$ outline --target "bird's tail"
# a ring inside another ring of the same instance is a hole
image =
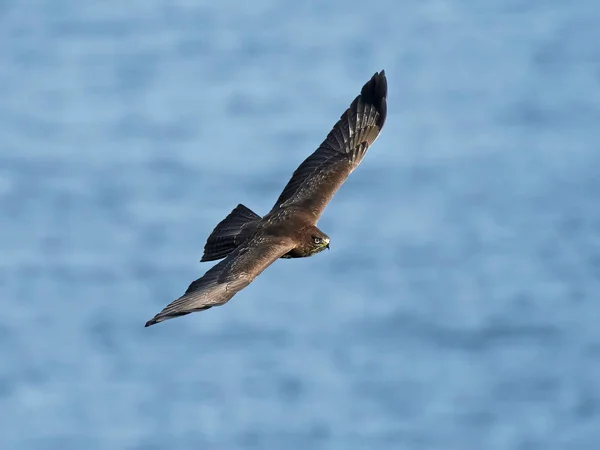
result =
[[[261,217],[242,204],[238,204],[231,212],[228,216],[219,223],[208,238],[204,248],[204,253],[201,262],[208,261],[217,260],[225,257],[235,249],[241,242],[242,231],[261,219]]]

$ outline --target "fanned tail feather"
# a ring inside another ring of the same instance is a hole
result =
[[[204,248],[204,252],[201,262],[217,260],[225,257],[235,249],[241,242],[246,234],[242,232],[246,230],[254,223],[261,219],[260,216],[242,204],[238,204],[231,212],[228,216],[219,223],[208,238]]]

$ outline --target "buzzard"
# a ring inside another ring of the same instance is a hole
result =
[[[246,287],[262,272],[277,259],[308,257],[329,248],[330,238],[316,226],[321,214],[335,193],[354,169],[360,164],[370,146],[377,138],[385,122],[387,113],[387,82],[384,70],[374,74],[335,125],[318,149],[300,164],[285,187],[270,212],[262,218],[241,203],[217,225],[206,241],[202,261],[222,260],[191,284],[182,296],[168,305],[145,325],[146,327],[172,318],[222,305],[229,301],[235,294]]]

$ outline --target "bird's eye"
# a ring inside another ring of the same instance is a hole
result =
[[[322,243],[322,239],[318,237],[313,237],[313,242],[318,245]]]

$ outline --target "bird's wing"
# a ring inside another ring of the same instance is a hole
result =
[[[304,161],[296,170],[275,204],[273,210],[282,207],[297,205],[311,212],[315,217],[315,223],[333,196],[349,175],[361,162],[368,148],[377,138],[385,122],[387,113],[387,81],[384,70],[374,75],[363,87],[360,94],[354,100],[317,150]]]
[[[145,325],[149,326],[176,317],[203,310],[226,303],[238,292],[247,286],[265,269],[276,260],[294,248],[295,244],[291,239],[271,238],[258,236],[237,248],[224,259],[209,270],[200,278],[191,283],[184,295],[171,303]]]

